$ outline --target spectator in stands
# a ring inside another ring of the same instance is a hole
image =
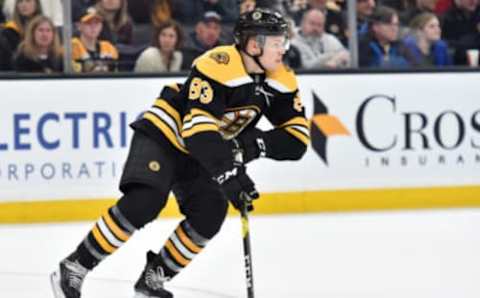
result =
[[[318,9],[309,9],[304,15],[301,23],[301,27],[298,33],[292,40],[292,44],[299,49],[301,60],[301,67],[306,69],[325,68],[335,68],[347,66],[349,63],[349,53],[335,36],[325,32],[325,17],[322,11]]]
[[[227,23],[233,23],[238,18],[239,12],[237,0],[172,0],[173,7],[175,7],[173,18],[182,24],[189,25],[197,24],[202,18],[205,12],[212,11],[216,12],[217,14],[221,16],[222,22]]]
[[[157,26],[166,21],[180,17],[174,14],[178,9],[174,0],[127,0],[128,4],[129,13],[133,19],[135,24],[147,24],[151,23],[153,26]]]
[[[98,72],[117,71],[118,50],[109,41],[103,40],[99,40],[100,33],[102,29],[103,18],[98,13],[94,7],[89,7],[81,16],[77,24],[81,36],[72,39],[72,53],[73,67],[76,72]]]
[[[416,0],[415,5],[410,7],[402,12],[400,15],[400,22],[402,26],[409,26],[412,20],[418,15],[422,13],[427,12],[434,13],[438,0]]]
[[[153,3],[151,10],[151,23],[155,26],[159,26],[163,23],[172,19],[173,12],[172,1],[170,0],[154,0]]]
[[[183,55],[179,50],[182,45],[183,39],[183,33],[178,23],[173,20],[168,20],[155,28],[151,46],[143,51],[136,62],[135,68],[135,72],[173,72],[180,71],[183,59]]]
[[[449,10],[453,5],[453,0],[438,0],[435,10],[435,13],[440,16],[441,16]]]
[[[357,0],[356,8],[357,18],[357,32],[359,36],[363,36],[365,34],[369,31],[368,24],[369,24],[369,20],[375,10],[376,4],[375,0]]]
[[[339,6],[328,0],[294,0],[289,12],[296,24],[300,24],[302,19],[305,12],[313,8],[318,9],[322,11],[326,18],[325,25],[325,31],[336,36],[343,44],[347,44],[346,30],[346,26],[343,15],[341,11]]]
[[[289,13],[292,5],[297,5],[289,0],[239,0],[240,6],[238,14],[242,14],[249,11],[253,11],[257,7],[262,8],[266,8],[280,12],[283,16]],[[303,1],[307,0],[300,0]],[[298,1],[294,0],[292,1]]]
[[[183,58],[182,69],[190,69],[191,65],[195,58],[207,51],[221,44],[220,37],[222,29],[220,15],[213,11],[207,11],[203,16],[203,18],[196,24],[194,32],[190,34],[185,46],[183,49]]]
[[[361,67],[388,68],[397,67],[395,68],[408,67],[413,55],[408,50],[402,43],[398,41],[399,37],[399,18],[397,12],[392,8],[384,6],[379,6],[372,15],[369,24],[369,30],[367,34],[360,39],[359,46],[359,63]]]
[[[416,4],[416,0],[380,0],[379,3],[379,5],[387,6],[395,9],[396,10],[401,12],[411,8],[412,6],[413,8]]]
[[[444,14],[442,25],[443,37],[454,51],[454,64],[458,65],[462,65],[466,64],[465,51],[471,48],[478,48],[477,43],[480,25],[480,9],[478,0],[455,0],[453,7]]]
[[[420,67],[443,66],[450,65],[453,64],[449,55],[447,45],[441,38],[441,29],[438,17],[432,13],[425,12],[418,15],[412,20],[410,27],[412,31],[404,40],[405,46],[411,50],[413,60],[410,61],[413,66]]]
[[[45,16],[40,15],[30,21],[26,29],[25,38],[19,46],[14,62],[14,70],[20,72],[35,72],[42,73],[63,72],[63,53],[59,38],[52,20]]]
[[[256,5],[256,0],[241,0],[240,3],[239,14],[242,14],[247,12],[252,11],[255,9]]]
[[[256,0],[256,7],[265,8],[266,8],[280,12],[282,15],[286,15],[288,12],[288,7],[291,6],[291,0]]]
[[[71,9],[72,17],[72,22],[74,22],[79,19],[84,12],[86,10],[90,7],[95,5],[97,1],[98,0],[71,0],[72,10]]]
[[[0,10],[0,25],[4,23],[5,21],[6,20],[2,10]],[[3,6],[3,0],[0,0],[0,8],[4,7]]]
[[[107,40],[114,44],[132,44],[133,22],[128,13],[127,0],[99,0],[95,6],[98,13],[103,19],[103,28],[99,38]]]
[[[12,70],[13,57],[18,46],[23,39],[26,26],[28,25],[28,22],[36,16],[42,14],[42,9],[39,0],[16,0],[14,12],[11,20],[4,24],[2,29],[0,32],[0,70]]]
[[[63,26],[63,8],[61,0],[39,0],[42,8],[42,13],[50,18],[54,23],[57,28]],[[12,19],[14,11],[15,5],[15,0],[4,0],[3,12],[7,19]]]

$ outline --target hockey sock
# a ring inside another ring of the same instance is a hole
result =
[[[192,261],[195,256],[205,247],[209,240],[196,232],[186,220],[183,220],[177,227],[168,239],[158,255],[159,261],[163,268],[165,275],[171,278],[177,274]]]
[[[117,206],[113,206],[106,211],[95,224],[91,231],[87,235],[77,248],[78,262],[88,269],[92,269],[102,260],[113,253],[129,239],[136,229],[121,213]]]

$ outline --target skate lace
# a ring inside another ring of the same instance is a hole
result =
[[[77,290],[78,291],[80,291],[84,279],[86,275],[86,271],[81,269],[83,268],[78,268],[79,264],[69,262],[66,265],[69,270],[68,275],[68,282],[69,286]]]
[[[145,282],[148,287],[154,290],[164,289],[163,283],[169,280],[169,277],[165,276],[164,271],[162,267],[158,266],[159,267],[148,269],[145,274]]]

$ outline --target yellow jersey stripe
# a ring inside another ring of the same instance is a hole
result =
[[[188,150],[180,144],[176,137],[175,133],[171,130],[171,128],[167,125],[160,119],[153,114],[147,111],[144,115],[144,118],[148,120],[154,124],[167,138],[176,148],[185,153],[188,153]]]
[[[193,135],[201,132],[214,131],[218,132],[219,130],[218,126],[215,124],[205,123],[207,124],[198,124],[193,126],[189,129],[183,131],[182,133],[182,137],[185,138],[193,136]]]
[[[300,132],[301,131],[295,129],[291,127],[286,127],[285,130],[292,135],[298,139],[303,143],[308,146],[308,145],[310,142],[310,138],[304,134]]]
[[[190,111],[191,116],[193,117],[197,115],[202,115],[210,118],[214,120],[218,119],[208,112],[197,108],[192,108]]]
[[[283,127],[293,125],[299,125],[304,126],[307,128],[309,128],[309,125],[307,119],[303,117],[295,117],[280,125],[280,127]]]
[[[167,84],[166,86],[178,92],[180,91],[179,85],[177,83],[173,83],[171,84]]]
[[[184,116],[183,121],[184,123],[187,122],[191,121],[195,116],[204,116],[208,118],[212,119],[212,121],[217,122],[218,120],[218,119],[209,113],[203,110],[195,108],[191,109],[189,113],[188,113]]]
[[[176,123],[178,128],[182,127],[180,114],[170,105],[163,99],[157,99],[155,102],[154,106],[161,108],[163,110],[174,119]]]

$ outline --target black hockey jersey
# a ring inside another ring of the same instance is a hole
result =
[[[235,46],[220,46],[207,52],[195,60],[194,65],[185,84],[174,84],[164,87],[159,97],[143,117],[132,125],[135,129],[140,129],[155,138],[166,138],[175,148],[184,153],[193,155],[210,168],[228,168],[223,159],[231,160],[231,153],[224,143],[238,135],[244,130],[255,126],[264,114],[274,127],[270,135],[275,139],[271,143],[278,147],[274,151],[281,152],[293,147],[298,148],[305,148],[309,142],[309,128],[298,92],[296,78],[292,70],[284,66],[274,72],[261,75],[251,75],[246,72],[239,52]],[[274,159],[289,159],[276,154],[272,153],[270,157]]]

